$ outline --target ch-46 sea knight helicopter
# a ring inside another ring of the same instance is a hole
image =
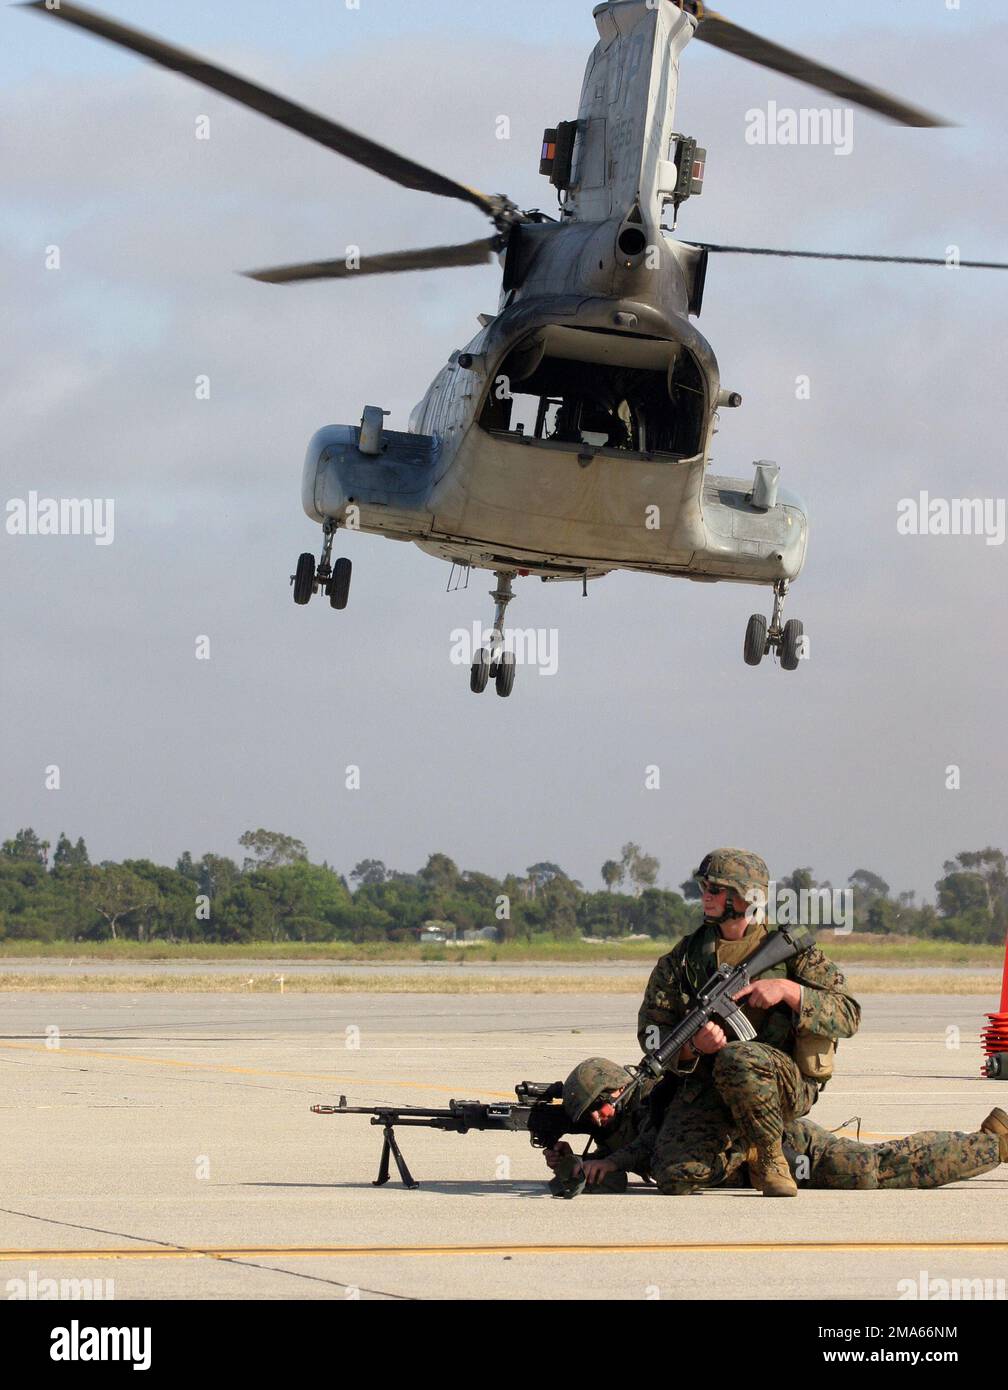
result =
[[[690,320],[701,311],[708,257],[714,252],[944,265],[940,259],[808,252],[684,242],[672,234],[681,203],[702,191],[705,151],[675,128],[680,55],[694,37],[908,126],[939,126],[945,121],[737,27],[696,0],[607,0],[592,11],[600,38],[588,61],[578,116],[546,132],[540,169],[558,192],[558,219],[454,181],[189,53],[63,0],[34,0],[30,7],[116,43],[233,99],[408,188],[470,203],[493,221],[493,236],[466,243],[250,271],[253,279],[280,284],[473,265],[500,258],[503,280],[498,313],[480,317],[481,331],[439,373],[402,432],[385,429],[381,407],[365,407],[360,426],[326,425],[310,440],[303,472],[302,505],[323,530],[321,557],[303,553],[291,581],[297,605],[323,592],[336,610],[347,606],[352,561],[331,556],[341,526],[413,543],[442,560],[495,573],[493,628],[471,666],[470,688],[479,694],[492,678],[501,697],[512,692],[516,658],[504,641],[504,617],[517,575],[584,583],[619,568],[704,581],[727,580],[772,588],[773,616],[752,615],[745,632],[744,660],[753,666],[775,650],[784,669],[796,669],[803,651],[803,624],[781,617],[785,596],[805,559],[809,517],[799,498],[780,487],[777,464],[759,460],[752,480],[716,476],[708,468],[720,409],[741,405],[740,394],[722,388],[714,351]],[[1008,269],[1003,263],[961,261],[961,265]]]

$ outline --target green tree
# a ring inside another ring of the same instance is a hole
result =
[[[620,862],[611,859],[604,862],[601,868],[601,876],[608,890],[611,894],[613,888],[618,886],[623,882],[625,874],[624,866]]]
[[[944,917],[957,917],[967,913],[978,911],[989,913],[991,908],[988,886],[981,874],[975,872],[953,871],[946,874],[936,885],[939,909]]]
[[[334,922],[348,903],[348,894],[338,875],[333,871],[299,861],[294,863],[255,872],[251,877],[252,885],[265,895],[272,909],[271,939],[305,941],[326,939],[332,933]]]
[[[251,857],[245,857],[243,871],[283,867],[300,862],[308,862],[307,850],[301,841],[281,833],[260,829],[246,832],[239,838],[239,844],[251,852]]]
[[[531,886],[533,896],[555,879],[562,879],[570,881],[564,871],[557,865],[547,860],[528,867],[526,871],[527,880]]]
[[[50,843],[39,838],[31,827],[17,831],[13,839],[5,841],[0,848],[0,855],[9,860],[47,864]]]
[[[621,849],[621,866],[624,877],[630,881],[637,896],[646,888],[654,886],[660,866],[659,861],[653,856],[644,853],[639,845],[629,841]]]
[[[432,894],[452,892],[456,887],[459,879],[458,866],[445,854],[436,852],[431,854],[418,876],[423,887]]]
[[[779,886],[784,889],[790,890],[796,893],[809,892],[817,886],[810,867],[795,869],[788,875],[781,879]]]
[[[84,840],[79,836],[75,846],[62,831],[59,836],[52,860],[52,869],[55,874],[66,873],[71,873],[75,870],[90,867],[90,861]]]
[[[874,872],[864,869],[857,869],[849,876],[848,883],[855,889],[858,894],[867,898],[880,897],[888,897],[890,893],[890,888],[887,882]]]
[[[578,930],[577,910],[582,895],[577,885],[562,872],[549,878],[537,896],[543,910],[546,929],[559,939],[570,939],[576,937]]]
[[[81,870],[75,875],[75,882],[82,901],[104,919],[112,939],[118,939],[118,927],[123,918],[154,905],[158,897],[158,890],[143,878],[121,865],[106,863],[99,866]]]
[[[388,875],[385,864],[381,860],[373,859],[366,859],[359,862],[350,873],[350,880],[361,885],[368,885],[384,883]]]

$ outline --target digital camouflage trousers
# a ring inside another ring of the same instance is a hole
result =
[[[797,1181],[811,1188],[854,1189],[932,1188],[978,1176],[1000,1165],[998,1136],[984,1132],[965,1133],[942,1131],[924,1131],[878,1144],[868,1144],[844,1138],[799,1119],[789,1126],[784,1139],[798,1154]]]
[[[780,1143],[787,1123],[807,1113],[817,1098],[817,1086],[802,1076],[792,1058],[778,1049],[760,1042],[729,1042],[715,1057],[711,1080],[694,1099],[688,1086],[667,1106],[655,1144],[651,1170],[661,1192],[672,1195],[688,1193],[699,1187],[723,1184],[738,1168],[739,1159],[750,1146]]]

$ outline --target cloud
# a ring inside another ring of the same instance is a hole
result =
[[[897,538],[896,503],[904,495],[1004,495],[1005,406],[997,386],[1008,277],[727,258],[712,261],[701,326],[746,405],[722,416],[715,469],[747,477],[753,458],[774,457],[814,510],[809,566],[787,603],[812,634],[812,658],[796,675],[742,666],[741,637],[749,611],[769,609],[763,591],[613,575],[590,589],[523,582],[509,619],[559,630],[560,671],[552,680],[521,671],[511,700],[470,696],[465,673],[448,663],[450,629],[490,618],[489,575],[445,596],[447,571],[411,547],[359,536],[341,543],[356,561],[350,609],[294,609],[287,582],[298,553],[320,540],[299,507],[301,452],[319,423],[356,420],[365,402],[385,405],[399,428],[437,370],[497,302],[494,268],[289,289],[255,285],[234,272],[254,265],[336,254],[350,241],[374,250],[476,238],[485,225],[473,209],[398,189],[266,121],[140,64],[98,76],[83,68],[42,93],[34,80],[5,93],[3,280],[8,329],[0,346],[6,497],[38,490],[117,498],[117,543],[0,537],[0,570],[8,608],[0,685],[8,824],[85,834],[97,855],[172,858],[185,847],[232,852],[248,824],[276,825],[343,868],[369,853],[408,869],[439,847],[466,865],[500,871],[549,857],[586,882],[628,837],[658,854],[673,885],[713,842],[753,843],[782,871],[806,862],[839,882],[863,862],[897,885],[928,889],[948,853],[998,837],[990,816],[1006,772],[995,729],[1006,670],[993,627],[1004,580],[1002,551],[962,538]],[[744,111],[767,100],[819,102],[801,88],[694,45],[684,59],[682,121],[710,150],[705,194],[683,207],[680,235],[710,241],[941,254],[951,238],[968,254],[996,253],[1005,210],[1004,100],[996,64],[1004,29],[958,16],[954,39],[901,14],[899,26],[843,27],[833,60],[966,121],[958,132],[909,132],[858,116],[854,154],[744,145]],[[216,43],[213,55],[461,180],[550,209],[552,189],[536,173],[541,129],[574,114],[592,27],[578,6],[569,43],[385,31],[342,62],[329,30],[310,59]],[[963,792],[944,791],[946,763],[962,763]],[[42,768],[59,761],[63,791],[44,792]],[[644,792],[644,767],[662,766],[662,792]],[[346,764],[362,766],[362,792],[343,790]],[[195,637],[211,635],[211,661],[195,661]],[[43,269],[48,244],[60,245],[62,269]],[[210,114],[210,141],[193,137],[198,114]],[[511,140],[495,139],[498,115],[511,116]],[[811,400],[795,399],[797,375],[810,376]],[[211,378],[211,400],[195,399],[199,374]],[[18,40],[37,56],[45,33]]]

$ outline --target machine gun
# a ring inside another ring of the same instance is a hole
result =
[[[394,1159],[401,1180],[407,1188],[418,1188],[395,1138],[395,1127],[423,1127],[464,1134],[470,1131],[523,1131],[528,1133],[534,1148],[553,1148],[564,1134],[575,1133],[595,1136],[596,1130],[587,1120],[577,1123],[571,1120],[561,1102],[563,1082],[546,1083],[524,1081],[515,1086],[516,1102],[482,1102],[474,1100],[450,1100],[446,1109],[388,1105],[369,1107],[350,1107],[344,1094],[337,1105],[316,1104],[310,1107],[313,1113],[325,1115],[365,1114],[371,1116],[371,1125],[383,1127],[383,1141],[378,1173],[373,1185],[382,1185],[390,1179],[390,1159]]]

